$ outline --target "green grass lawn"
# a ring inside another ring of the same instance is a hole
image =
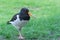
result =
[[[27,39],[25,40],[30,40],[34,38],[37,40],[60,40],[60,0],[0,0],[0,37],[1,35],[4,39],[5,37],[5,40],[18,40],[16,36],[18,35],[18,31],[11,25],[8,25],[6,24],[8,20],[9,21],[12,17],[13,15],[19,12],[21,8],[25,7],[29,8],[31,13],[37,17],[35,18],[31,17],[31,19],[25,27],[23,27],[21,33],[22,31],[22,35]],[[2,40],[1,36],[0,39],[1,40]]]

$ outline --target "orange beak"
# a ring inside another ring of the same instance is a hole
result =
[[[29,16],[33,16],[32,15],[29,11],[29,14],[28,12]]]
[[[36,18],[36,16],[31,14],[29,11],[28,15],[34,17],[32,18]]]

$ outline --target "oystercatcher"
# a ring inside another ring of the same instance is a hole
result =
[[[18,30],[19,34],[19,39],[24,39],[22,35],[21,36],[21,32],[20,32],[23,26],[27,24],[27,23],[30,19],[31,14],[29,14],[29,9],[27,8],[22,8],[20,12],[14,15],[11,20],[7,22],[7,24],[11,24]]]

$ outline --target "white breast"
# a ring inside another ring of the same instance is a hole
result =
[[[14,26],[15,26],[15,28],[19,29],[25,25],[28,21],[22,20],[22,21],[19,19],[19,15],[17,15],[17,19],[13,21],[9,22]]]

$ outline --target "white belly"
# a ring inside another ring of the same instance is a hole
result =
[[[27,21],[22,20],[21,22],[19,18],[18,18],[15,20],[10,22],[15,28],[19,29],[25,25],[27,25],[25,24],[29,21]]]

